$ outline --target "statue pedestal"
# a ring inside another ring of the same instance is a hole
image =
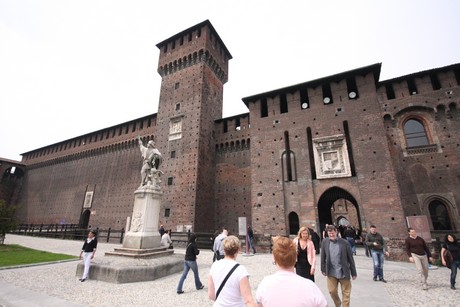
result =
[[[158,228],[162,191],[153,185],[147,185],[139,188],[134,192],[135,196],[134,205],[130,229],[125,236],[123,243],[123,248],[130,249],[146,249],[159,248],[161,239]]]
[[[184,259],[183,255],[175,255],[173,250],[160,246],[161,239],[158,230],[160,208],[162,192],[161,192],[159,176],[157,176],[154,181],[144,186],[139,187],[134,193],[135,195],[134,205],[130,229],[124,237],[122,248],[116,248],[114,251],[105,253],[104,258],[95,260],[90,267],[89,278],[104,281],[115,283],[125,283],[145,281],[149,281],[157,279],[182,271],[183,267]],[[78,263],[76,275],[81,276],[84,268],[84,264]]]

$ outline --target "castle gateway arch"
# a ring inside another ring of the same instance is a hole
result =
[[[350,225],[360,230],[362,229],[361,224],[360,210],[356,200],[350,193],[343,189],[338,187],[333,187],[326,190],[319,199],[318,204],[318,217],[320,225],[320,230],[323,231],[326,224],[344,225]]]

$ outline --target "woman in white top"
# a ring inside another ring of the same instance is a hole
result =
[[[234,236],[228,236],[222,243],[224,247],[225,256],[223,259],[214,262],[210,270],[210,275],[208,281],[208,297],[214,301],[213,307],[233,307],[256,306],[253,298],[249,281],[249,275],[245,267],[236,263],[236,258],[241,248],[241,244],[238,238]],[[236,267],[227,280],[219,293],[217,293],[227,275],[236,265]]]
[[[171,234],[171,229],[170,229],[162,235],[161,240],[161,246],[166,246],[164,247],[172,248],[172,241],[170,236]]]

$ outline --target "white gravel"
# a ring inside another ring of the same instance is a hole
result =
[[[207,295],[207,282],[209,270],[212,263],[212,253],[208,250],[202,250],[197,260],[201,280],[205,286],[204,290],[196,291],[191,270],[184,284],[184,294],[178,295],[176,289],[181,273],[177,273],[154,281],[133,283],[116,284],[93,280],[88,280],[83,283],[79,282],[76,273],[77,261],[0,270],[0,285],[13,285],[17,287],[17,295],[21,296],[21,289],[30,290],[41,296],[46,296],[85,306],[153,306],[169,307],[186,306],[213,306]],[[370,258],[365,257],[363,249],[358,249],[358,254],[355,258],[358,274],[358,278],[352,283],[351,306],[394,306],[398,307],[417,306],[460,306],[460,290],[451,290],[449,282],[450,269],[442,268],[429,271],[429,291],[422,290],[416,274],[415,265],[409,263],[385,261],[384,271],[388,284],[372,281],[372,262]],[[37,249],[78,256],[83,242],[12,235],[7,235],[5,244],[18,244]],[[239,255],[237,261],[246,267],[251,275],[250,281],[254,297],[258,285],[264,276],[275,273],[271,254],[257,254],[253,256]],[[320,274],[318,257],[316,281],[328,301],[329,306],[334,306],[327,291],[325,278]],[[95,261],[102,261],[105,252],[121,246],[113,244],[99,243]],[[13,305],[3,302],[0,297],[0,305],[13,306],[43,306],[39,300],[17,305]],[[175,254],[184,254],[184,249],[176,249]]]

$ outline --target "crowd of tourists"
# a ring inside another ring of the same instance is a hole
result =
[[[358,276],[354,260],[355,251],[349,239],[351,234],[343,236],[335,225],[326,225],[321,241],[312,229],[305,227],[300,228],[296,237],[292,240],[286,237],[278,236],[272,238],[272,247],[273,263],[277,269],[275,273],[265,277],[257,287],[256,296],[253,297],[249,280],[249,273],[245,267],[237,262],[237,258],[241,251],[241,241],[235,236],[229,235],[227,229],[216,235],[213,244],[214,256],[207,283],[208,298],[214,302],[213,306],[327,306],[326,298],[315,282],[316,255],[320,255],[320,263],[321,273],[326,277],[328,293],[336,306],[350,306],[352,283]],[[410,228],[404,245],[410,262],[414,263],[420,279],[421,289],[428,290],[427,282],[429,263],[433,261],[429,248],[423,238],[419,237],[414,229]],[[385,241],[375,225],[372,225],[363,242],[368,251],[373,263],[373,281],[386,283],[383,271],[384,258],[389,255]],[[194,274],[194,282],[197,290],[203,290],[205,286],[200,279],[196,259],[200,251],[196,243],[196,235],[191,232],[185,250],[184,268],[176,290],[178,295],[184,293],[182,288],[190,268]],[[451,269],[450,280],[451,289],[455,290],[457,270],[460,266],[460,246],[454,234],[447,234],[440,254],[442,264]],[[97,243],[95,231],[90,231],[83,245],[81,255],[84,259],[85,267],[81,282],[88,278],[89,267],[96,251]],[[165,247],[170,245],[170,231],[161,230]],[[251,239],[249,245],[255,254],[256,250],[253,239],[253,232],[251,228]],[[341,292],[339,297],[339,283]]]

